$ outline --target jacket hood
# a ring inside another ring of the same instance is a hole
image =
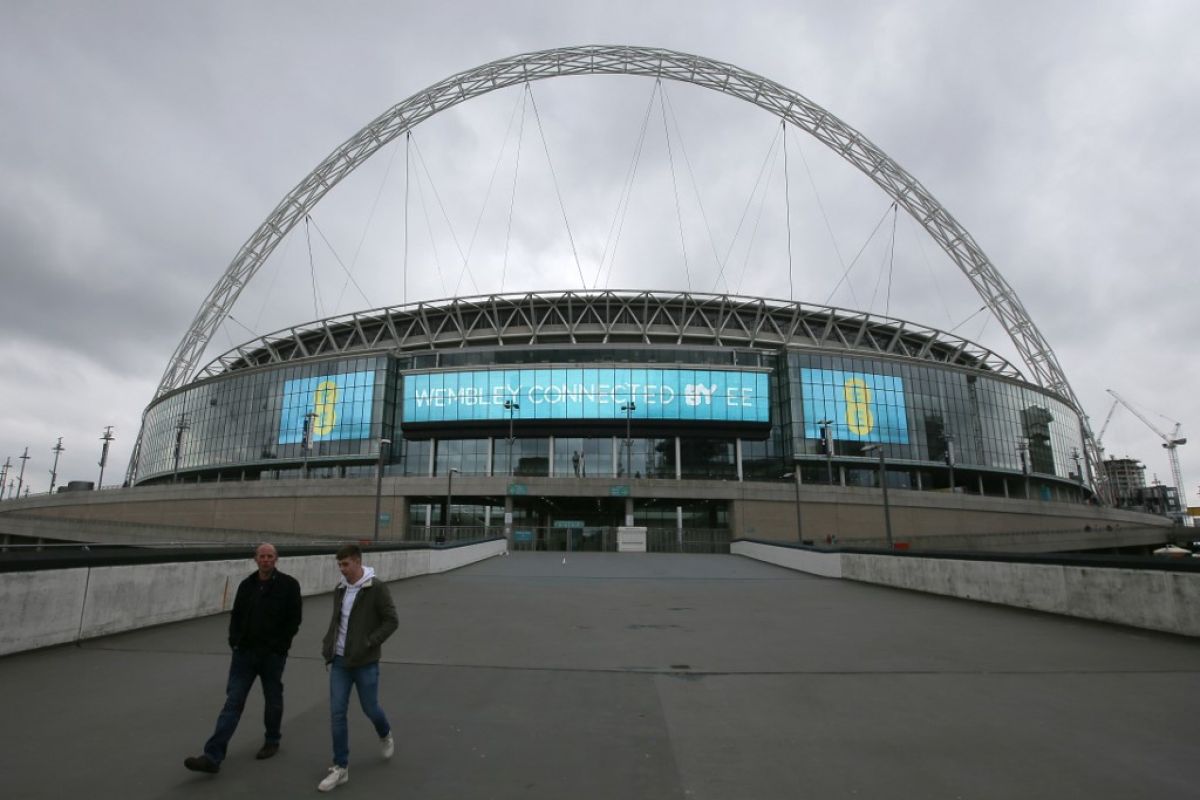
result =
[[[372,580],[375,575],[375,571],[373,567],[367,566],[364,570],[363,574],[358,581],[351,583],[343,576],[339,585],[346,588],[360,588],[368,584]]]

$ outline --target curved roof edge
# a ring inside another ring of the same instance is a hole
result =
[[[1025,377],[1012,363],[980,345],[948,333],[897,318],[787,300],[719,294],[630,290],[568,290],[481,295],[419,302],[338,315],[275,331],[237,346],[210,361],[196,375],[201,380],[238,371],[313,359],[371,353],[401,353],[476,347],[526,347],[542,345],[654,345],[740,347],[764,349],[796,348],[905,358],[989,372],[1025,382]]]

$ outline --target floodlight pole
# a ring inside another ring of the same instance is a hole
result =
[[[50,479],[49,494],[53,494],[57,479],[57,466],[61,452],[65,450],[62,444],[62,437],[58,437],[57,444],[51,449],[54,454],[54,459],[52,467],[50,471]]]
[[[955,493],[955,484],[954,469],[955,465],[954,438],[953,434],[946,434],[942,437],[946,445],[946,453],[945,457],[949,473],[949,484],[951,493]]]
[[[621,411],[626,412],[627,422],[625,442],[626,452],[626,480],[632,480],[631,457],[631,418],[632,414],[636,409],[636,402],[631,400],[621,406]]]
[[[515,474],[513,462],[514,426],[514,412],[520,409],[520,405],[512,400],[505,400],[503,406],[506,411],[508,411],[510,421],[508,439],[508,458],[509,476],[511,477]]]
[[[782,477],[793,477],[795,488],[795,505],[797,528],[797,542],[803,545],[803,531],[801,501],[801,472],[799,462],[795,462],[793,473],[785,473]]]
[[[186,413],[180,415],[176,428],[176,434],[174,452],[173,483],[178,483],[179,477],[179,469],[184,432],[190,428]]]
[[[391,440],[383,437],[380,441],[378,458],[377,463],[377,477],[375,497],[375,507],[374,522],[373,541],[378,542],[379,538],[379,533],[381,509],[381,499],[382,479],[384,468],[384,458],[385,448],[390,448]]]
[[[113,426],[107,426],[103,434],[100,438],[104,443],[102,449],[100,460],[98,464],[100,471],[96,488],[98,490],[103,489],[103,475],[107,460],[110,444],[115,438],[112,433]]]
[[[863,452],[869,452],[878,451],[879,457],[879,465],[878,469],[879,479],[882,491],[886,540],[888,549],[893,550],[894,546],[890,514],[890,508],[886,474],[886,469],[884,449],[882,444],[874,444],[863,447]]]
[[[833,456],[833,440],[831,428],[833,421],[829,419],[822,419],[817,423],[820,427],[822,439],[825,446],[827,465],[827,483],[832,486],[834,482],[833,479],[832,460]]]
[[[447,489],[447,495],[443,525],[444,529],[450,527],[451,515],[451,510],[453,491],[453,475],[459,472],[459,468],[450,467],[447,473],[448,482]]]
[[[312,447],[313,422],[317,415],[314,411],[310,411],[305,414],[303,425],[302,448],[303,459],[302,474],[302,478],[307,479],[309,476],[309,467],[308,465],[309,453]]]
[[[19,458],[22,462],[18,477],[16,496],[19,500],[23,484],[23,477],[27,461],[31,458],[28,454],[28,446],[26,446],[23,453]]]
[[[1024,499],[1029,500],[1029,468],[1027,455],[1029,445],[1027,440],[1023,438],[1018,441],[1016,446],[1020,457],[1021,467],[1024,480]]]

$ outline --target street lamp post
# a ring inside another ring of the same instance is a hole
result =
[[[302,478],[307,479],[309,476],[309,454],[312,448],[313,422],[317,415],[314,411],[310,411],[305,414],[303,425],[302,448],[303,463],[302,470]]]
[[[952,494],[955,490],[955,484],[954,469],[955,465],[954,438],[953,434],[946,434],[942,437],[946,445],[946,452],[945,456],[949,474],[949,486]]]
[[[103,488],[103,475],[107,460],[110,444],[115,438],[112,433],[113,426],[106,426],[104,433],[100,438],[104,443],[102,449],[100,460],[98,464],[100,471],[96,489],[99,490]]]
[[[631,417],[637,406],[635,401],[631,400],[621,406],[621,411],[626,413],[627,420],[626,435],[625,439],[626,455],[626,476],[627,480],[632,479],[631,458]]]
[[[446,504],[444,509],[443,530],[443,536],[446,529],[450,526],[453,491],[453,478],[454,474],[459,472],[459,468],[450,467],[447,472],[447,476],[448,480]]]
[[[57,443],[52,449],[54,456],[53,466],[50,472],[50,482],[49,493],[53,494],[57,479],[57,466],[61,452],[65,450],[62,444],[62,437],[58,437]]]
[[[515,474],[513,462],[514,426],[514,415],[516,411],[520,409],[520,405],[514,401],[510,400],[505,400],[503,406],[506,411],[508,411],[510,420],[508,440],[508,469],[510,478]]]
[[[187,418],[187,414],[181,414],[176,426],[176,432],[174,452],[173,483],[178,483],[179,474],[179,469],[184,432],[190,427]]]
[[[26,446],[23,453],[19,458],[22,462],[17,481],[16,497],[19,499],[23,485],[23,477],[27,461],[31,458],[28,454],[28,447]]]
[[[879,455],[879,480],[882,491],[886,539],[888,550],[894,549],[890,512],[890,508],[886,474],[885,454],[882,444],[872,444],[863,448],[863,452],[872,452],[877,451]]]
[[[1029,471],[1027,454],[1028,450],[1028,441],[1022,438],[1018,441],[1017,448],[1020,458],[1022,472],[1024,480],[1024,499],[1029,500]]]
[[[803,531],[801,501],[801,473],[799,463],[795,463],[795,472],[791,473],[785,473],[782,477],[786,478],[790,477],[794,477],[795,493],[795,505],[797,528],[797,539],[798,543],[803,544]]]
[[[386,438],[381,438],[377,463],[377,480],[375,498],[375,507],[373,540],[377,542],[379,538],[379,533],[381,510],[381,499],[382,479],[384,468],[384,458],[385,448],[390,448],[392,441]]]
[[[822,419],[817,423],[820,427],[822,439],[826,453],[827,467],[827,481],[829,485],[833,485],[833,472],[832,468],[833,448],[833,441],[831,433],[831,428],[833,421],[829,419]]]

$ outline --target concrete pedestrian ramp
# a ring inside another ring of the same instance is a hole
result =
[[[643,798],[726,800],[733,798],[1186,798],[1200,794],[1194,759],[1200,706],[1200,644],[1181,637],[805,575],[735,556],[589,554],[531,553],[497,557],[456,571],[391,583],[401,627],[384,648],[381,697],[396,730],[396,756],[384,763],[370,725],[352,701],[350,782],[334,796],[382,798],[544,798],[548,800]],[[305,620],[287,668],[284,738],[279,756],[261,763],[252,757],[261,742],[261,696],[256,687],[219,776],[185,772],[183,757],[200,753],[221,704],[228,660],[224,614],[0,659],[0,753],[4,798],[287,798],[313,795],[330,759],[326,672],[317,651],[332,605],[325,595],[305,599]]]

